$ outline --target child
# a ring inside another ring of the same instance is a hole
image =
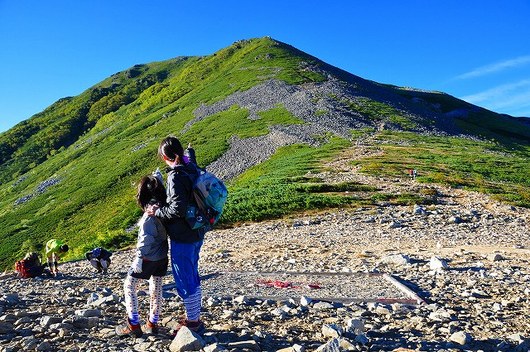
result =
[[[107,274],[107,270],[111,263],[111,258],[112,253],[100,247],[98,247],[86,253],[85,252],[85,256],[92,266],[97,269],[98,273]]]
[[[45,249],[45,253],[47,258],[47,262],[50,269],[51,274],[56,277],[59,275],[58,269],[58,262],[61,258],[61,256],[69,250],[68,245],[59,240],[55,239],[50,239],[46,244]]]
[[[149,317],[144,329],[147,333],[158,334],[158,323],[162,300],[162,278],[166,274],[168,262],[168,246],[167,235],[164,225],[155,217],[151,217],[144,213],[139,223],[139,228],[136,253],[124,283],[124,290],[127,315],[125,323],[116,327],[116,333],[121,336],[128,335],[139,337],[143,336],[138,309],[137,284],[139,279],[149,279],[150,305]],[[138,186],[137,199],[138,205],[144,210],[151,204],[164,205],[166,197],[166,191],[161,181],[156,176],[150,175],[142,178]]]

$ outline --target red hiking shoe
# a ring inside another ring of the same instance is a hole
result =
[[[159,328],[157,323],[152,323],[152,322],[148,320],[146,326],[145,324],[144,329],[145,333],[155,335],[159,333]]]
[[[173,335],[176,335],[180,329],[184,326],[185,326],[190,329],[190,330],[199,334],[201,334],[205,331],[205,327],[204,323],[200,320],[196,321],[190,321],[186,319],[181,319],[183,320],[180,320],[178,325],[174,328]]]
[[[137,338],[142,337],[143,333],[140,324],[132,325],[127,317],[126,320],[123,324],[116,326],[115,331],[118,336],[122,336],[129,335]]]

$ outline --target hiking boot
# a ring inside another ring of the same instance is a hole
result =
[[[148,320],[146,326],[145,324],[144,329],[145,333],[154,335],[158,334],[159,330],[158,324],[156,323],[152,323],[152,322]]]
[[[125,322],[123,324],[116,326],[115,331],[118,336],[123,336],[128,335],[133,336],[138,338],[143,336],[143,332],[139,323],[135,325],[130,324],[128,317]]]
[[[183,320],[180,320],[178,325],[174,328],[173,335],[176,335],[180,329],[184,326],[185,326],[190,329],[190,330],[199,334],[201,334],[205,331],[205,327],[203,322],[201,320],[197,321],[190,321],[186,319],[181,319]]]

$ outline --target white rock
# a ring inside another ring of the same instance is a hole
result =
[[[328,337],[335,338],[342,336],[342,328],[334,324],[324,324],[322,327],[322,334],[324,337]]]
[[[346,323],[347,331],[356,335],[360,335],[360,334],[364,333],[364,320],[360,319],[348,319]]]
[[[191,351],[198,351],[202,349],[205,345],[204,340],[197,334],[192,331],[188,328],[184,326],[180,329],[175,337],[171,343],[168,349],[172,352]]]
[[[463,346],[464,345],[468,344],[472,340],[471,335],[468,334],[468,333],[461,331],[459,331],[452,334],[449,339],[450,341],[458,344]]]
[[[394,255],[389,255],[384,257],[381,259],[381,263],[389,264],[402,265],[406,265],[410,263],[410,259],[407,255],[399,254],[392,254]]]
[[[300,299],[300,305],[304,307],[306,307],[310,305],[312,301],[312,299],[308,297],[304,296],[301,296]]]
[[[448,265],[446,261],[435,256],[431,257],[429,264],[430,269],[433,270],[437,271],[440,270],[446,270],[448,267]]]
[[[325,344],[320,346],[316,349],[316,352],[337,352],[341,351],[340,346],[340,342],[338,338],[333,338],[333,339],[329,341]]]

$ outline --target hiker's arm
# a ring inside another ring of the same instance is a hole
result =
[[[197,165],[196,156],[195,150],[189,145],[187,149],[189,160],[191,162],[196,165]]]
[[[170,221],[179,218],[185,217],[188,200],[187,199],[189,196],[185,190],[185,186],[182,182],[177,176],[172,178],[168,180],[168,193],[167,202],[168,204],[156,210],[155,214],[159,219]]]

